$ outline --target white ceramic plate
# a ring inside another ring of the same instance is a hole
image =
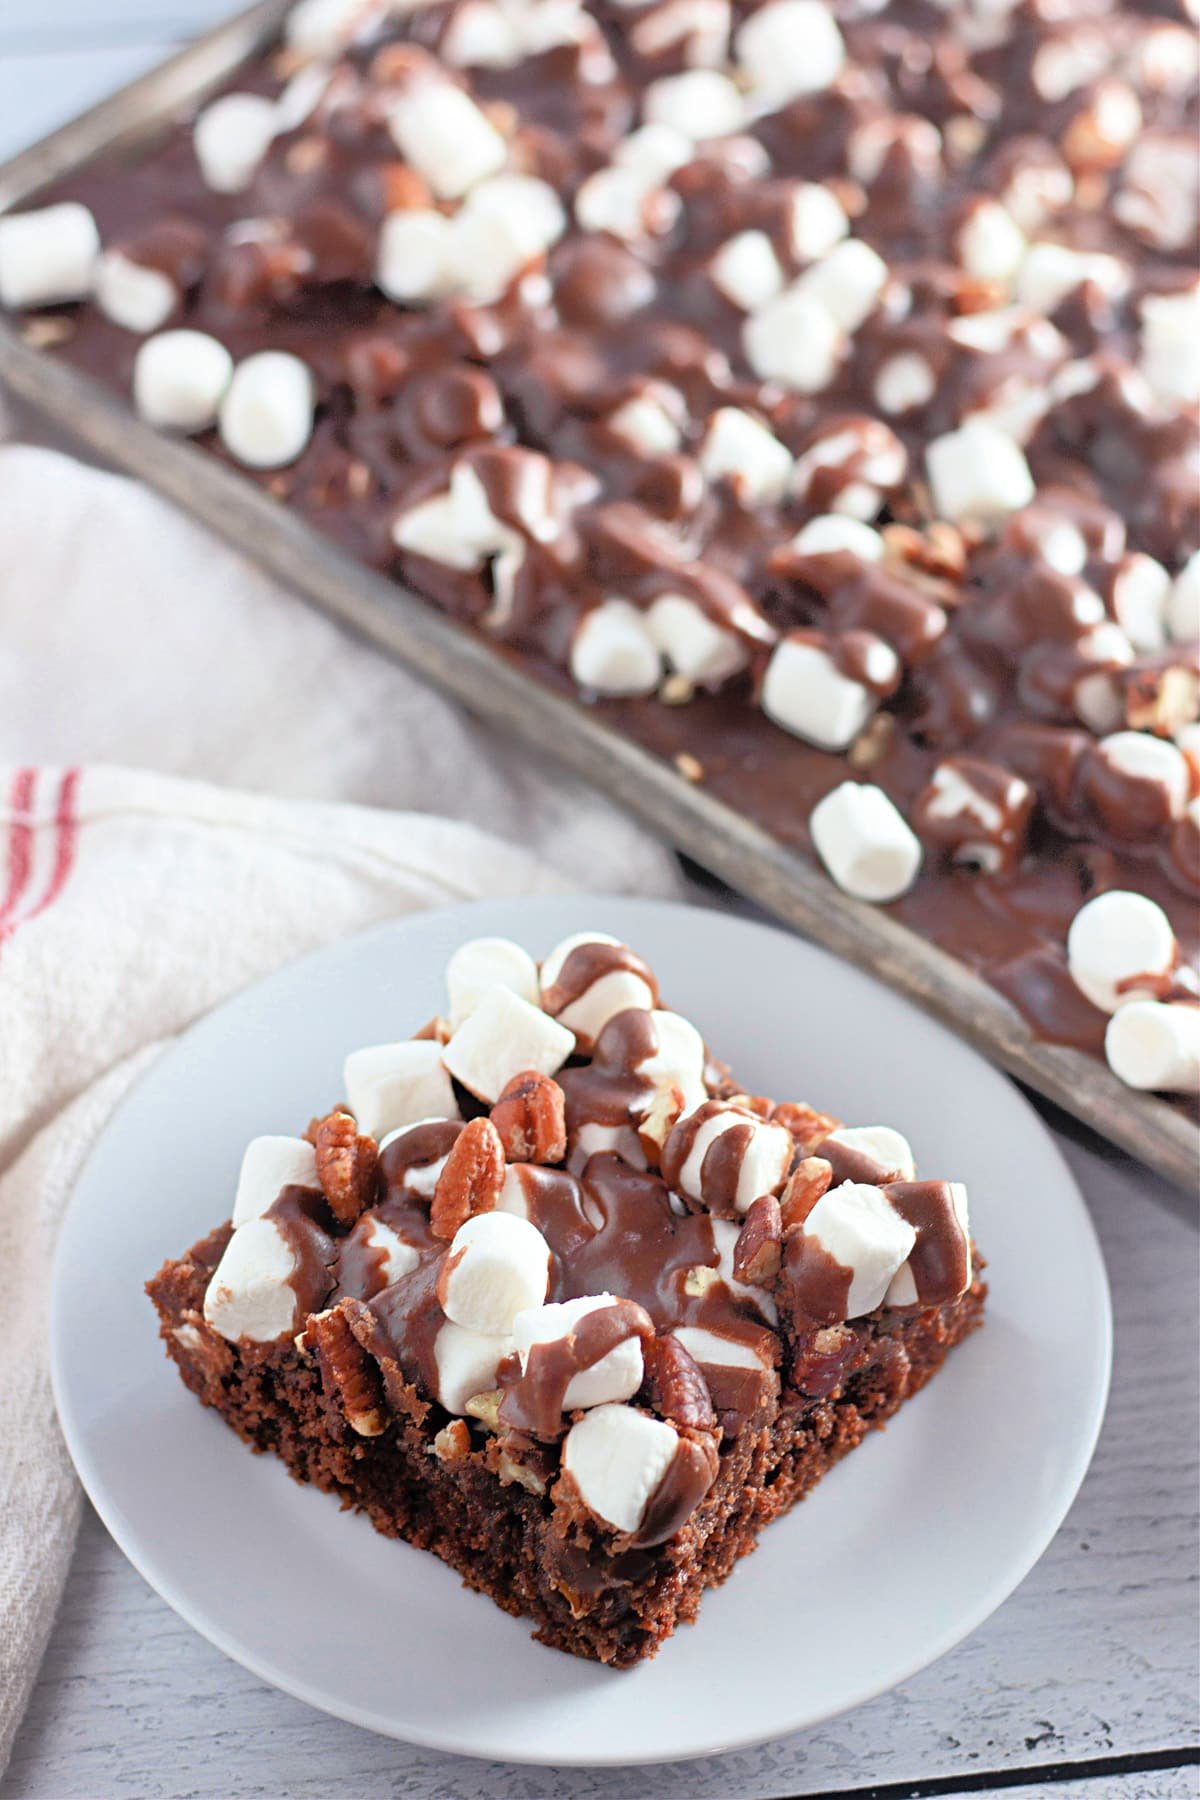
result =
[[[1097,1239],[1067,1168],[1039,1119],[1009,1081],[900,997],[794,936],[708,911],[627,900],[549,899],[487,903],[414,918],[338,945],[283,970],[211,1014],[162,1057],[103,1134],[79,1182],[59,1241],[52,1322],[54,1385],[65,1435],[87,1491],[117,1542],[160,1595],[226,1653],[278,1687],[350,1721],[433,1748],[523,1762],[621,1764],[714,1753],[784,1734],[861,1703],[912,1675],[975,1629],[1017,1585],[1053,1537],[1082,1480],[1102,1421],[1110,1367],[1111,1307]],[[669,1002],[690,1016],[751,1090],[810,1100],[856,1123],[895,1122],[911,1137],[922,1172],[966,1180],[991,1288],[987,1322],[885,1432],[874,1434],[790,1516],[766,1529],[756,1553],[648,1665],[619,1674],[545,1648],[428,1554],[380,1537],[327,1496],[295,1484],[273,1458],[254,1456],[185,1390],[161,1348],[143,1280],[227,1216],[243,1144],[258,1132],[292,1132],[336,1098],[346,1050],[407,1033],[440,1007],[443,963],[467,936],[505,933],[541,955],[566,933],[591,926],[632,942],[655,967]]]

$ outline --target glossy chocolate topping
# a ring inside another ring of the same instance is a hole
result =
[[[540,1437],[557,1438],[562,1431],[565,1395],[573,1377],[594,1366],[630,1336],[645,1340],[654,1333],[653,1323],[646,1311],[629,1300],[619,1299],[586,1315],[563,1337],[531,1346],[523,1372],[519,1364],[500,1379],[504,1394],[499,1415],[503,1424]]]
[[[333,1286],[337,1248],[326,1229],[329,1217],[324,1197],[319,1190],[291,1185],[284,1187],[263,1216],[274,1223],[293,1256],[293,1269],[287,1280],[296,1297],[296,1317],[299,1322],[322,1307]]]
[[[909,1181],[888,1183],[883,1190],[893,1207],[916,1231],[916,1241],[908,1259],[916,1290],[919,1305],[936,1306],[963,1293],[971,1278],[970,1240],[960,1221],[954,1202],[953,1184],[942,1181]]]

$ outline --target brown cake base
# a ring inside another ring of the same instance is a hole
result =
[[[827,1397],[778,1401],[774,1396],[722,1452],[720,1474],[686,1526],[666,1544],[614,1560],[597,1551],[589,1522],[555,1523],[546,1500],[496,1466],[495,1445],[485,1427],[472,1423],[444,1434],[449,1415],[414,1398],[410,1416],[396,1416],[379,1438],[358,1438],[326,1399],[316,1365],[290,1345],[232,1346],[204,1323],[204,1291],[231,1232],[227,1225],[163,1268],[146,1286],[159,1314],[161,1335],[187,1386],[257,1451],[274,1451],[297,1480],[311,1483],[366,1513],[377,1530],[433,1552],[505,1611],[535,1620],[537,1639],[574,1654],[624,1668],[653,1655],[678,1624],[695,1618],[703,1591],[725,1579],[738,1559],[753,1550],[760,1529],[805,1496],[831,1466],[889,1418],[938,1371],[951,1348],[981,1323],[986,1288],[978,1278],[957,1303],[913,1315],[894,1313],[857,1322],[854,1372]]]

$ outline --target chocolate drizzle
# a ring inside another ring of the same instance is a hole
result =
[[[262,1215],[273,1222],[293,1257],[293,1269],[287,1280],[296,1300],[296,1319],[298,1323],[322,1307],[333,1286],[337,1248],[325,1227],[330,1219],[324,1197],[318,1190],[289,1184]]]
[[[970,1244],[954,1203],[954,1183],[931,1180],[892,1182],[883,1189],[893,1207],[916,1230],[916,1241],[908,1259],[916,1290],[918,1304],[927,1308],[956,1300],[969,1287],[971,1276]]]
[[[555,980],[542,991],[542,1003],[546,1011],[557,1016],[606,976],[619,972],[629,972],[641,979],[649,990],[652,1005],[658,1005],[657,983],[653,973],[643,959],[627,946],[590,942],[574,947],[567,955]]]
[[[575,1376],[594,1366],[619,1345],[634,1336],[644,1341],[653,1334],[653,1323],[644,1309],[627,1299],[618,1299],[582,1317],[564,1337],[531,1345],[523,1373],[519,1367],[500,1378],[504,1393],[499,1416],[504,1425],[539,1437],[556,1439],[562,1432],[566,1391]]]
[[[712,1444],[681,1436],[663,1478],[649,1501],[641,1522],[631,1539],[633,1547],[650,1547],[661,1543],[674,1536],[691,1516],[711,1486],[718,1469],[718,1457]]]

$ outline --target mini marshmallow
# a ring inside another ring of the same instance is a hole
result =
[[[667,124],[649,122],[619,141],[613,152],[613,160],[619,166],[637,170],[655,183],[664,181],[679,168],[687,165],[694,157],[694,146],[690,137]]]
[[[845,1310],[847,1321],[869,1314],[882,1304],[895,1274],[907,1260],[917,1239],[913,1227],[893,1208],[879,1187],[865,1183],[845,1182],[827,1191],[812,1208],[803,1224],[804,1237],[815,1239],[826,1254],[853,1273]]]
[[[491,556],[524,555],[524,541],[519,532],[493,515],[481,480],[469,463],[463,460],[453,467],[447,492],[430,497],[399,517],[393,525],[392,538],[397,547],[460,570],[479,571]]]
[[[380,231],[375,276],[377,284],[388,298],[399,304],[424,304],[450,294],[457,274],[453,258],[454,222],[432,209],[413,209],[393,212],[384,219]]]
[[[572,1001],[557,1014],[558,1020],[585,1041],[595,1040],[609,1020],[620,1012],[632,1009],[649,1010],[654,1007],[656,997],[652,989],[636,971],[617,968],[602,974],[576,999]],[[619,946],[619,940],[599,932],[584,932],[569,936],[553,948],[541,964],[540,979],[543,1001],[559,978],[568,958],[574,950],[590,945]]]
[[[368,1213],[354,1229],[357,1239],[377,1260],[381,1287],[391,1286],[415,1270],[421,1261],[420,1249],[399,1236],[397,1232],[381,1218]],[[445,1159],[441,1159],[436,1167],[440,1168]],[[416,1188],[416,1180],[408,1184]]]
[[[905,893],[915,880],[922,858],[921,845],[887,795],[877,786],[846,781],[826,795],[812,810],[808,823],[815,849],[837,885],[855,897],[872,902],[888,902]]]
[[[1022,263],[1016,279],[1016,297],[1021,304],[1045,315],[1052,314],[1073,290],[1085,282],[1095,283],[1110,297],[1118,297],[1128,286],[1128,271],[1117,258],[1101,253],[1080,252],[1061,244],[1037,243],[1030,248]]]
[[[885,1297],[885,1304],[891,1307],[905,1307],[918,1305],[920,1298],[910,1262],[906,1261],[896,1273],[889,1285]],[[967,1244],[967,1277],[969,1282],[971,1275],[970,1230],[968,1193],[965,1184],[954,1182],[948,1184],[954,1213]]]
[[[762,421],[739,408],[722,406],[711,417],[700,453],[701,470],[710,481],[727,477],[740,503],[748,507],[778,503],[787,492],[794,466],[791,454]]]
[[[233,1225],[238,1228],[250,1219],[261,1215],[273,1204],[285,1186],[318,1187],[315,1148],[307,1140],[286,1136],[261,1136],[252,1140],[245,1150],[240,1170],[232,1214]]]
[[[439,1177],[448,1159],[448,1153],[427,1163],[407,1164],[403,1166],[403,1187],[425,1198],[432,1198]],[[378,1150],[380,1154],[398,1140],[425,1125],[455,1122],[439,1116],[411,1121],[384,1133],[378,1140]],[[399,1175],[400,1171],[393,1171],[393,1175]]]
[[[741,1156],[733,1204],[736,1213],[745,1214],[756,1199],[779,1191],[787,1175],[794,1153],[794,1142],[784,1127],[761,1120],[757,1115],[735,1105],[716,1110],[698,1126],[676,1184],[680,1193],[698,1202],[708,1201],[703,1184],[703,1167],[706,1155],[714,1142],[728,1131],[749,1125],[752,1129]]]
[[[847,553],[866,563],[883,561],[885,546],[881,533],[868,524],[841,514],[827,514],[815,517],[806,524],[791,542],[791,548],[796,554],[808,556]]]
[[[506,987],[493,987],[487,991],[441,1052],[446,1069],[478,1098],[492,1105],[514,1075],[530,1070],[552,1076],[575,1049],[573,1032]]]
[[[747,19],[736,35],[736,52],[741,68],[757,98],[775,109],[802,95],[823,91],[836,79],[845,61],[845,44],[829,9],[818,0],[772,0]]]
[[[624,1534],[636,1531],[675,1454],[678,1438],[674,1427],[624,1404],[604,1404],[589,1411],[565,1436],[561,1465],[573,1478],[582,1500],[600,1520]]]
[[[800,277],[793,290],[823,306],[843,332],[851,334],[861,326],[874,309],[888,279],[888,265],[861,239],[848,238],[839,243]]]
[[[223,345],[205,333],[182,329],[164,332],[146,340],[138,350],[133,369],[133,398],[138,415],[151,425],[190,434],[205,431],[215,423],[222,399],[233,376],[233,359]]]
[[[13,310],[82,300],[91,290],[101,242],[92,213],[76,202],[65,202],[44,209],[0,217],[0,305]]]
[[[764,678],[761,697],[762,710],[781,728],[826,750],[845,749],[857,736],[877,708],[877,693],[841,671],[826,648],[797,636],[787,636],[776,646]],[[878,639],[866,653],[868,662],[873,661],[872,674],[881,688],[891,685],[899,678],[900,662],[889,645]]]
[[[929,443],[926,452],[926,464],[936,509],[941,516],[953,522],[970,519],[986,523],[1001,519],[1033,500],[1036,490],[1026,459],[1018,443],[985,420],[975,420]]]
[[[1022,264],[1027,248],[1025,235],[1003,206],[994,200],[980,199],[973,204],[958,236],[958,251],[962,267],[979,280],[1006,282],[1013,278]]]
[[[769,236],[761,230],[745,230],[728,239],[714,257],[710,266],[714,284],[732,304],[747,312],[758,309],[781,293],[785,285],[785,276]]]
[[[271,1342],[296,1329],[297,1298],[290,1281],[295,1269],[295,1254],[274,1219],[252,1218],[234,1232],[208,1284],[203,1305],[205,1320],[222,1336],[231,1342],[243,1338],[256,1342]]]
[[[95,266],[94,296],[99,309],[111,320],[126,330],[143,335],[157,331],[165,322],[179,301],[180,295],[174,283],[163,272],[141,265],[116,250],[102,253]]]
[[[830,384],[837,370],[844,335],[826,306],[794,285],[748,317],[743,328],[743,347],[754,372],[763,380],[776,381],[784,387],[802,393],[816,393]]]
[[[296,356],[280,351],[263,351],[246,358],[236,368],[219,410],[218,426],[222,444],[242,466],[261,470],[281,468],[294,462],[306,448],[312,435],[315,406],[314,382],[309,366]]]
[[[651,1013],[657,1039],[657,1048],[653,1054],[637,1065],[637,1075],[651,1085],[643,1102],[633,1108],[636,1113],[650,1110],[656,1090],[667,1083],[677,1087],[683,1096],[683,1113],[689,1112],[708,1098],[704,1075],[707,1058],[703,1039],[695,1026],[680,1014],[655,1008]]]
[[[563,1401],[563,1412],[631,1399],[641,1385],[644,1371],[641,1341],[635,1334],[623,1340],[590,1367],[573,1376],[566,1388]],[[545,1305],[517,1314],[512,1327],[513,1342],[524,1374],[532,1346],[568,1337],[583,1318],[614,1303],[615,1297],[608,1292]]]
[[[348,1102],[361,1132],[380,1140],[396,1130],[434,1117],[455,1119],[460,1116],[451,1081],[442,1061],[442,1046],[431,1040],[411,1040],[366,1047],[350,1053],[344,1063],[343,1080]]]
[[[686,1326],[674,1326],[672,1333],[698,1364],[719,1368],[741,1367],[760,1370],[766,1366],[750,1344],[742,1340],[729,1338],[704,1327]]]
[[[681,203],[677,194],[661,187],[656,179],[638,167],[609,166],[596,171],[582,183],[575,196],[575,217],[581,229],[588,232],[605,232],[625,242],[635,243],[651,232],[658,236],[675,222]]]
[[[643,695],[655,691],[662,673],[661,660],[642,613],[628,601],[612,596],[589,610],[580,621],[571,644],[569,666],[576,685],[599,694],[615,696]]]
[[[1186,642],[1200,637],[1200,552],[1196,552],[1175,578],[1166,602],[1165,617],[1168,632],[1173,641]]]
[[[1142,338],[1141,371],[1153,389],[1167,400],[1193,405],[1200,401],[1200,285],[1193,285],[1190,289],[1174,294],[1146,296],[1141,302]]]
[[[508,1336],[519,1313],[543,1304],[549,1284],[550,1250],[540,1231],[527,1220],[507,1211],[493,1210],[470,1217],[456,1232],[438,1279],[438,1297],[448,1319],[465,1329],[491,1336]]]
[[[437,1400],[449,1413],[463,1416],[469,1402],[475,1395],[496,1390],[499,1365],[513,1348],[508,1337],[482,1334],[447,1320],[438,1330],[434,1343],[434,1357],[437,1379]]]
[[[450,223],[443,275],[448,291],[458,293],[475,305],[491,305],[500,299],[518,276],[562,235],[566,222],[562,206],[550,185],[527,174],[502,174],[478,183]]]
[[[1190,795],[1191,779],[1186,759],[1176,745],[1147,732],[1124,730],[1103,737],[1097,747],[1098,752],[1114,770],[1133,779],[1155,783],[1164,789],[1170,815],[1176,818],[1182,814]]]
[[[841,1127],[829,1134],[829,1140],[876,1162],[884,1176],[898,1170],[898,1179],[909,1181],[916,1179],[916,1167],[914,1155],[910,1145],[902,1133],[889,1126],[878,1125],[863,1127]]]
[[[683,440],[678,419],[686,414],[686,405],[676,390],[666,388],[665,384],[653,383],[643,392],[632,397],[611,413],[606,421],[609,429],[618,435],[637,454],[651,458],[672,455],[680,449]],[[670,401],[673,394],[678,404]]]
[[[881,410],[891,415],[898,415],[925,405],[932,397],[936,389],[936,379],[932,366],[926,358],[914,353],[900,353],[888,359],[881,367],[876,378],[874,391],[876,402]]]
[[[1114,573],[1110,590],[1112,609],[1116,620],[1135,649],[1145,652],[1160,650],[1165,644],[1164,616],[1171,588],[1170,578],[1165,568],[1153,558],[1140,552],[1132,552],[1125,556]]]
[[[235,93],[217,99],[199,113],[193,126],[193,147],[202,177],[209,189],[222,194],[240,193],[249,187],[279,128],[276,103],[260,95]]]
[[[1112,1015],[1105,1034],[1105,1055],[1111,1069],[1126,1085],[1142,1091],[1175,1092],[1194,1092],[1200,1082],[1200,1007],[1187,1003],[1166,1004],[1151,1000],[1132,1000]]]
[[[693,601],[681,595],[663,594],[652,603],[645,616],[646,627],[660,654],[678,674],[700,685],[717,685],[747,666],[747,652],[741,640],[733,633],[719,626]]]
[[[840,202],[830,189],[818,183],[796,182],[788,204],[787,219],[791,251],[799,262],[815,262],[829,253],[850,231],[849,219]]]
[[[284,29],[284,38],[288,48],[313,58],[335,58],[354,39],[359,28],[376,10],[373,0],[299,0],[288,13]]]
[[[572,1136],[567,1162],[568,1172],[575,1175],[581,1174],[591,1156],[607,1153],[614,1153],[638,1170],[646,1168],[646,1158],[636,1131],[629,1125],[607,1126],[588,1121],[578,1127]],[[508,1205],[508,1210],[522,1210],[513,1197],[513,1203]],[[585,1200],[585,1210],[589,1203]]]
[[[1152,983],[1169,972],[1176,958],[1176,942],[1170,922],[1161,907],[1145,896],[1126,890],[1110,890],[1087,901],[1076,914],[1067,934],[1067,965],[1077,988],[1101,1010],[1112,1013],[1131,1000],[1147,996],[1136,985],[1138,978],[1145,977]]]
[[[396,100],[388,116],[388,129],[405,160],[423,176],[439,200],[461,199],[473,186],[502,169],[508,155],[505,140],[467,93],[445,81],[415,86]]]
[[[728,76],[710,69],[694,69],[653,82],[645,91],[643,111],[645,122],[669,126],[694,143],[736,132],[744,121],[744,103],[741,93]]]
[[[446,970],[450,1023],[456,1029],[474,1011],[486,993],[496,987],[507,988],[531,1004],[539,1003],[539,986],[537,966],[527,952],[512,940],[497,937],[474,939],[459,947],[449,960]]]

